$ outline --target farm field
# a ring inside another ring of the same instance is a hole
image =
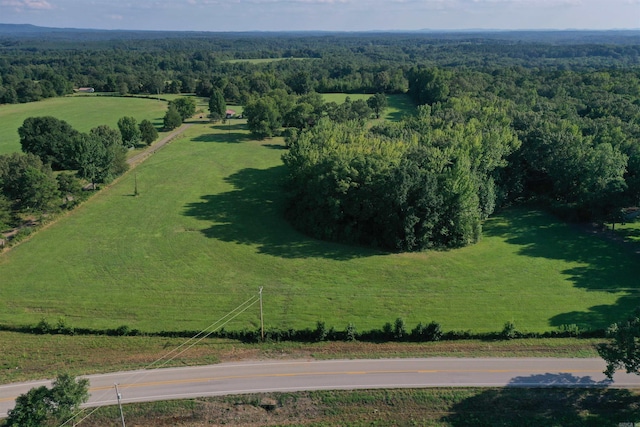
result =
[[[138,122],[144,119],[150,120],[159,129],[162,125],[162,120],[167,108],[166,102],[149,99],[112,97],[83,96],[52,98],[37,102],[22,104],[0,105],[0,154],[5,154],[20,151],[19,137],[17,131],[27,117],[52,116],[66,121],[78,131],[87,132],[92,128],[101,125],[107,125],[117,130],[117,120],[124,116],[134,116]]]
[[[438,321],[445,330],[499,331],[510,320],[522,331],[546,331],[573,323],[582,328],[604,328],[637,306],[637,264],[635,255],[618,245],[587,235],[542,213],[509,209],[485,223],[484,237],[479,244],[458,250],[407,254],[395,254],[313,240],[295,231],[281,218],[285,197],[281,184],[286,173],[280,159],[284,147],[280,139],[256,141],[250,137],[242,120],[224,124],[199,124],[135,169],[140,195],[133,198],[134,174],[129,172],[114,185],[24,243],[0,256],[0,324],[29,325],[45,318],[54,324],[61,316],[73,327],[113,328],[124,325],[144,331],[199,330],[214,323],[264,287],[265,326],[283,328],[313,328],[318,320],[342,330],[351,322],[360,330],[376,328],[401,316],[411,329],[419,322]],[[256,328],[260,321],[256,305],[226,325],[226,329]]]

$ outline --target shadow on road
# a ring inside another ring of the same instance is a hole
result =
[[[563,373],[555,374],[548,373],[542,374],[513,378],[508,386],[515,387],[532,387],[536,386],[543,387],[608,387],[613,381],[606,379],[602,381],[595,381],[589,376],[580,377],[569,373]]]

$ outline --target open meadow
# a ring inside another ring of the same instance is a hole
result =
[[[167,108],[167,102],[151,99],[143,99],[130,97],[94,96],[82,95],[47,99],[42,101],[20,104],[0,105],[0,154],[5,154],[20,151],[20,139],[17,131],[27,117],[52,116],[66,121],[79,132],[88,132],[91,128],[101,125],[107,125],[117,130],[117,120],[124,116],[132,116],[139,122],[145,119],[152,121],[157,128],[162,127],[162,120]]]
[[[84,204],[23,243],[0,255],[0,325],[31,325],[44,318],[54,324],[61,316],[72,327],[113,328],[123,325],[145,331],[199,330],[217,321],[263,288],[265,326],[281,328],[314,328],[317,320],[342,330],[351,322],[360,330],[376,328],[401,316],[411,329],[419,322],[438,321],[445,330],[498,331],[510,320],[522,331],[546,331],[573,324],[583,328],[603,328],[637,307],[637,256],[620,245],[584,233],[543,213],[518,209],[501,212],[485,223],[483,239],[476,245],[456,250],[398,254],[313,240],[293,230],[282,216],[286,196],[281,185],[286,173],[280,158],[284,150],[282,139],[252,140],[242,119],[223,124],[197,123],[179,138]],[[228,329],[256,328],[260,323],[257,304],[224,326]],[[140,194],[134,198],[134,177]]]

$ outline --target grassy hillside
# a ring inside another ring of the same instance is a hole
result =
[[[134,116],[138,122],[144,119],[150,120],[158,127],[162,127],[162,120],[167,108],[166,102],[150,99],[86,96],[54,98],[32,103],[8,105],[0,105],[0,155],[20,150],[19,137],[17,131],[26,118],[49,115],[66,121],[79,131],[86,132],[92,128],[101,125],[107,125],[116,129],[118,119],[124,116]]]
[[[280,185],[286,173],[279,158],[283,152],[280,139],[254,141],[249,137],[241,120],[230,124],[199,124],[135,169],[140,195],[133,198],[134,175],[131,171],[116,184],[25,243],[0,256],[0,324],[33,324],[45,317],[54,323],[61,315],[73,326],[116,327],[122,324],[148,331],[198,329],[210,325],[264,287],[265,324],[276,327],[313,327],[318,319],[341,329],[352,321],[359,330],[374,328],[402,316],[410,327],[436,319],[445,330],[499,331],[506,321],[513,321],[520,330],[542,331],[573,323],[586,327],[605,327],[635,307],[638,270],[635,255],[614,244],[580,232],[541,213],[518,210],[507,211],[486,222],[484,239],[477,245],[453,251],[410,254],[388,254],[367,249],[311,240],[292,229],[281,217],[285,197]],[[257,305],[227,325],[228,329],[257,328],[259,318]]]

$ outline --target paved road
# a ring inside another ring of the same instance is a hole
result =
[[[601,359],[497,358],[430,358],[423,359],[340,360],[322,361],[271,361],[228,363],[207,366],[136,371],[89,376],[91,397],[87,406],[113,405],[117,403],[114,384],[118,382],[123,403],[233,394],[330,389],[457,387],[546,387],[550,386],[640,388],[640,376],[618,373],[612,382],[608,382],[602,372],[606,366]],[[36,386],[51,383],[42,381],[0,386],[0,417],[4,417],[14,403],[15,397]]]

